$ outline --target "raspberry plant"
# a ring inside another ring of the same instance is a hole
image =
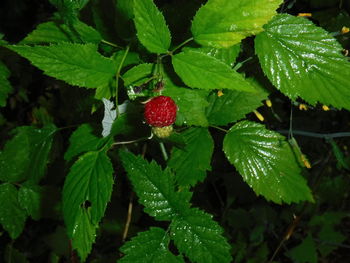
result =
[[[134,227],[132,233],[128,232],[132,219],[132,199],[129,204],[129,217],[124,227],[123,242],[114,253],[119,262],[191,262],[210,263],[241,262],[238,243],[232,244],[231,237],[209,211],[205,211],[195,199],[199,186],[205,184],[211,171],[219,171],[222,163],[216,160],[223,154],[230,165],[256,195],[278,205],[298,203],[305,204],[317,202],[317,198],[311,189],[307,169],[311,167],[310,162],[301,150],[290,126],[288,136],[282,131],[277,131],[273,125],[261,123],[263,117],[257,110],[266,100],[271,107],[270,98],[283,98],[293,104],[337,110],[350,110],[350,62],[342,52],[343,48],[331,34],[307,18],[288,14],[287,4],[280,0],[215,0],[187,2],[183,13],[178,9],[176,25],[174,33],[167,25],[167,15],[174,11],[170,8],[161,9],[151,0],[113,0],[117,25],[109,24],[98,11],[98,1],[78,0],[49,0],[57,9],[51,20],[42,23],[18,43],[0,42],[6,53],[14,52],[28,60],[45,74],[60,81],[55,85],[63,89],[76,87],[87,89],[88,99],[73,95],[70,107],[76,107],[81,102],[87,103],[84,114],[92,114],[77,123],[66,121],[67,127],[58,125],[63,121],[52,117],[44,107],[32,112],[34,121],[30,125],[14,127],[0,154],[0,224],[13,240],[20,237],[30,217],[34,220],[40,220],[44,200],[45,184],[53,180],[47,170],[48,163],[61,158],[60,165],[67,167],[61,182],[62,202],[56,213],[63,216],[64,230],[71,246],[72,262],[86,261],[101,233],[100,228],[108,206],[113,210],[113,196],[127,200],[130,192],[134,192],[147,218],[147,227]],[[151,125],[143,102],[158,96],[173,98],[177,106],[177,117],[165,125]],[[13,92],[9,78],[11,73],[4,63],[0,62],[0,106],[6,106],[8,96]],[[331,136],[326,136],[342,169],[349,169],[349,162]],[[170,136],[152,137],[151,126],[169,126],[174,122],[174,130]],[[92,10],[93,23],[82,22],[83,13],[87,10]],[[303,241],[302,246],[312,246],[313,238],[309,234]],[[235,189],[234,182],[224,178],[229,182],[228,189]],[[227,209],[233,202],[227,192]],[[289,257],[296,261],[297,253],[291,251]],[[257,70],[251,70],[252,64],[259,65]],[[339,222],[344,217],[338,216],[334,222]],[[319,224],[315,218],[311,227]],[[254,262],[264,262],[257,256]],[[69,144],[63,143],[69,135]],[[241,210],[238,218],[244,219]],[[65,103],[57,108],[64,109]],[[273,114],[279,120],[278,112]]]

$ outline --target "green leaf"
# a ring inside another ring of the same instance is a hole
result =
[[[91,27],[80,21],[77,21],[73,26],[73,28],[68,26],[65,24],[60,24],[53,22],[49,22],[43,23],[38,25],[36,29],[27,35],[20,43],[21,45],[30,44],[56,43],[64,42],[87,43],[94,43],[98,44],[102,38],[98,31]]]
[[[199,9],[193,20],[191,30],[195,41],[201,45],[219,48],[224,48],[232,46],[238,43],[243,39],[249,36],[257,34],[263,30],[262,26],[268,22],[276,13],[276,10],[282,2],[281,0],[247,0],[243,1],[221,0],[209,0],[206,4]]]
[[[112,59],[104,57],[97,52],[97,45],[91,44],[86,44],[84,45],[72,43],[59,43],[61,44],[46,46],[9,46],[6,47],[16,52],[20,55],[30,60],[33,65],[44,71],[44,73],[50,76],[64,81],[72,85],[89,88],[94,88],[108,84],[112,79],[116,73],[117,67]]]
[[[113,59],[117,68],[121,67],[121,69],[122,69],[127,66],[134,64],[139,64],[140,60],[138,53],[132,52],[128,52],[125,58],[124,58],[126,50],[119,50],[121,51],[117,51],[113,56]],[[98,87],[97,87],[96,91],[95,98],[100,100],[104,98],[106,99],[110,99],[111,97],[115,96],[115,84],[111,83],[107,83]],[[122,65],[120,64],[123,63]]]
[[[132,19],[134,16],[134,10],[133,12],[134,5],[134,1],[126,0],[117,0],[116,5],[117,9],[128,19]]]
[[[265,27],[265,31],[257,36],[255,40],[255,50],[263,70],[272,83],[282,92],[293,100],[300,97],[309,103],[313,105],[318,102],[340,108],[350,109],[350,80],[348,77],[350,74],[350,64],[347,59],[341,54],[342,48],[340,44],[326,31],[316,26],[309,20],[299,17],[284,14],[277,16],[268,23]]]
[[[180,252],[185,254],[192,262],[209,263],[229,263],[232,259],[230,253],[230,246],[222,235],[223,231],[221,227],[213,220],[211,216],[196,208],[192,208],[182,212],[181,216],[175,217],[170,226],[171,232],[171,237],[174,241],[176,246]]]
[[[169,160],[168,165],[175,170],[176,174],[176,180],[180,186],[186,186],[190,185],[194,186],[198,181],[203,181],[206,176],[206,171],[211,169],[211,158],[213,151],[214,147],[214,143],[212,138],[207,128],[191,128],[182,133],[185,139],[186,145],[184,149],[173,148],[170,159]]]
[[[53,141],[53,137],[57,129],[53,124],[48,125],[41,129],[33,129],[31,126],[26,129],[28,131],[29,147],[30,145],[29,152],[30,162],[29,166],[25,172],[27,175],[27,181],[32,183],[37,184],[45,174],[47,164],[49,160],[49,155]]]
[[[208,47],[190,48],[186,47],[182,50],[185,51],[190,50],[199,52],[214,57],[219,60],[232,67],[233,67],[236,60],[241,50],[241,45],[240,43],[227,48],[218,48]]]
[[[230,68],[227,64],[209,55],[203,53],[192,51],[184,51],[172,57],[172,62],[176,73],[180,76],[184,83],[190,87],[210,90],[215,89],[227,89],[253,92],[254,88],[238,73]]]
[[[162,262],[177,263],[184,262],[181,257],[177,257],[171,253],[168,249],[168,245],[170,240],[169,236],[163,229],[156,227],[152,227],[147,231],[138,233],[138,235],[125,244],[119,250],[126,255],[117,263],[145,263]]]
[[[140,64],[132,68],[125,73],[123,74],[122,78],[124,81],[124,86],[126,87],[131,85],[133,86],[137,86],[142,84],[146,82],[151,77],[155,67],[155,64],[147,63],[143,63],[145,64]]]
[[[8,80],[9,75],[10,77],[10,72],[3,62],[0,61],[0,107],[2,107],[6,105],[6,100],[8,96],[8,94],[12,91],[12,87],[9,81]]]
[[[184,125],[193,126],[191,125],[201,126],[205,127],[208,126],[208,121],[205,112],[205,110],[209,103],[206,99],[208,95],[208,91],[203,90],[191,89],[182,87],[178,87],[167,79],[166,81],[165,88],[162,93],[163,95],[170,96],[177,103],[178,109],[176,120],[176,125]]]
[[[83,155],[75,162],[65,180],[63,191],[63,213],[69,237],[73,238],[75,234],[75,229],[79,223],[81,215],[80,208],[87,207],[91,209],[91,224],[97,225],[104,214],[107,204],[111,197],[113,181],[113,168],[110,160],[104,151],[94,151],[92,152],[88,152]]]
[[[82,262],[86,262],[85,261],[91,250],[96,237],[96,230],[98,226],[98,223],[92,223],[90,208],[84,209],[86,208],[79,207],[76,219],[75,226],[72,238],[72,247],[77,250]]]
[[[33,183],[37,183],[45,174],[46,168],[54,134],[57,128],[53,125],[49,125],[41,129],[37,129],[30,126],[21,126],[16,129],[16,135],[10,140],[6,144],[3,151],[0,154],[0,163],[2,164],[0,167],[0,180],[8,182],[18,182],[26,179]]]
[[[124,57],[125,55],[126,50],[121,50],[119,51],[118,51],[114,54],[113,59],[115,60],[115,64],[119,66],[123,61],[123,63],[122,68],[130,65],[137,64],[140,62],[140,58],[138,53],[128,51],[128,52],[125,58]],[[124,62],[123,59],[123,57],[124,58]]]
[[[14,136],[11,140],[7,141],[4,147],[3,151],[0,152],[0,180],[7,182],[17,182],[23,180],[26,176],[25,171],[26,171],[30,161],[29,152],[30,145],[28,137],[25,132],[18,132],[18,134]]]
[[[317,263],[317,253],[314,240],[313,239],[311,235],[309,234],[302,242],[302,243],[295,247],[287,251],[286,255],[290,257],[294,262],[303,263]]]
[[[267,199],[279,204],[283,202],[287,203],[303,201],[306,200],[313,201],[312,195],[307,185],[306,181],[300,174],[300,169],[291,148],[283,136],[277,133],[266,129],[263,125],[247,121],[241,121],[233,126],[224,138],[223,149],[228,159],[236,168],[250,187],[252,187],[257,195],[262,195]]]
[[[150,163],[138,156],[136,156],[129,152],[121,151],[120,154],[121,160],[126,171],[139,198],[140,203],[145,206],[145,212],[159,220],[170,220],[181,211],[187,209],[189,206],[189,201],[192,193],[184,191],[180,192],[175,192],[174,176],[167,170],[163,171],[154,161]]]
[[[251,92],[246,92],[230,90],[223,90],[223,95],[219,96],[214,92],[209,98],[209,107],[207,108],[207,112],[208,120],[211,125],[225,125],[236,121],[245,118],[245,115],[251,112],[259,107],[263,105],[261,101],[267,98],[267,92],[261,89],[253,93]]]
[[[27,213],[30,216],[35,220],[39,220],[41,216],[42,195],[42,192],[40,187],[39,186],[31,185],[25,186],[27,185],[24,185],[20,187],[18,194],[18,200],[20,205]]]
[[[139,0],[134,2],[134,20],[137,32],[137,36],[139,40],[147,49],[149,51],[153,53],[165,53],[167,52],[171,42],[171,37],[170,32],[166,24],[164,17],[153,2],[153,0]]]
[[[5,184],[0,184],[0,201],[1,205],[0,210],[0,222],[3,227],[9,234],[12,239],[15,239],[22,233],[24,226],[26,218],[26,214],[24,210],[22,210],[18,201],[18,192],[15,186],[6,182]]]
[[[96,137],[92,133],[93,130],[89,124],[82,124],[73,132],[69,140],[70,142],[69,147],[64,156],[65,160],[69,161],[74,157],[80,154],[85,152],[98,150],[98,149],[102,142],[101,138]]]

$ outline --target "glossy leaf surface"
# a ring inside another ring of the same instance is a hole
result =
[[[255,35],[263,30],[262,26],[268,22],[276,13],[276,10],[282,2],[281,0],[243,0],[239,1],[225,0],[209,0],[205,5],[201,7],[194,17],[191,30],[194,37],[195,41],[204,46],[209,46],[219,48],[225,48],[235,45],[248,36]]]
[[[170,239],[168,234],[163,229],[156,227],[151,227],[148,231],[142,232],[125,244],[120,249],[125,255],[122,259],[117,262],[122,263],[145,263],[162,262],[177,263],[184,262],[181,257],[177,257],[168,250],[168,246]]]
[[[175,184],[173,175],[167,170],[163,171],[154,161],[150,163],[138,156],[136,156],[129,152],[121,151],[120,155],[123,165],[127,172],[130,179],[139,198],[140,203],[145,206],[144,210],[150,215],[155,217],[158,220],[170,220],[182,210],[184,210],[189,207],[189,201],[191,197],[190,193],[185,191],[181,192],[175,192]]]
[[[300,97],[310,104],[314,105],[318,102],[340,108],[350,109],[350,77],[350,62],[341,54],[342,49],[341,45],[327,32],[323,29],[314,25],[312,22],[304,18],[296,17],[286,14],[280,14],[273,19],[264,27],[265,31],[258,35],[255,40],[255,49],[264,72],[273,84],[282,92],[293,100]]]
[[[229,263],[232,259],[230,253],[230,246],[222,235],[223,231],[221,227],[213,220],[211,216],[196,208],[193,208],[183,212],[181,216],[175,218],[170,225],[171,233],[171,237],[174,241],[176,246],[180,252],[185,254],[192,262],[209,263]]]
[[[287,203],[303,201],[314,201],[311,192],[307,185],[306,181],[300,174],[300,169],[293,152],[288,143],[283,136],[275,132],[266,129],[263,125],[248,121],[241,121],[233,126],[226,135],[224,140],[223,149],[228,159],[236,168],[244,179],[257,195],[262,195],[267,199],[279,204],[283,202]]]

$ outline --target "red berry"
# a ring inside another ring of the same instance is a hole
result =
[[[146,122],[150,125],[154,127],[163,127],[171,125],[175,122],[176,118],[177,106],[173,100],[173,99],[167,96],[158,96],[153,98],[145,104],[145,108],[144,115]]]

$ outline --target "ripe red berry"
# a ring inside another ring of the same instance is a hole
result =
[[[176,118],[177,106],[173,99],[167,96],[158,96],[153,98],[145,104],[145,106],[144,117],[147,123],[148,124],[154,127],[163,127],[172,125],[175,122]]]

